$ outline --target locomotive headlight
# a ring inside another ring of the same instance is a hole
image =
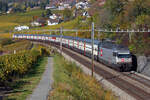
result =
[[[132,61],[132,56],[131,58],[130,54],[118,54],[116,58],[116,62],[119,63],[131,63]]]
[[[128,62],[132,62],[132,58],[128,58]]]

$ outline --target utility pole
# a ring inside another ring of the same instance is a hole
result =
[[[98,31],[98,39],[100,42],[100,31]]]
[[[63,30],[61,26],[60,31],[60,46],[61,56],[62,54],[62,36]]]
[[[92,22],[92,27],[91,34],[92,46],[92,56],[91,54],[92,62],[91,60],[92,64],[92,76],[93,78],[94,68],[94,22]]]
[[[76,38],[78,35],[78,31],[76,31]]]
[[[129,33],[129,42],[133,41],[132,40],[132,33]]]

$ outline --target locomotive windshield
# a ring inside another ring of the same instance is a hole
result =
[[[130,58],[132,56],[129,54],[118,54],[118,58]]]

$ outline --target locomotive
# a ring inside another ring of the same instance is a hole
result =
[[[132,67],[132,59],[131,54],[128,48],[128,47],[123,46],[115,43],[111,41],[102,41],[94,40],[94,45],[93,49],[94,59],[111,67],[120,71],[130,71]],[[81,38],[77,37],[65,36],[55,35],[31,34],[13,34],[13,38],[24,39],[36,40],[40,40],[50,42],[57,43],[57,44],[61,42],[63,46],[73,50],[86,56],[91,58],[92,48],[92,43],[91,39]],[[61,39],[62,37],[62,41]]]

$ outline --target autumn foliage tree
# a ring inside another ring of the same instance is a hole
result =
[[[141,31],[150,29],[150,0],[110,0],[106,0],[105,4],[103,6],[99,6],[99,5],[96,7],[98,11],[95,10],[91,11],[93,9],[90,9],[90,13],[91,12],[97,11],[92,16],[96,25],[94,26],[98,26],[102,28],[109,29],[109,30],[112,29],[133,29],[137,30],[140,29]],[[129,33],[117,33],[119,34],[113,33],[111,33],[107,35],[104,35],[120,41],[119,43],[126,44],[127,44],[132,52],[141,54],[150,55],[150,33],[133,33],[132,36],[132,41],[129,41]],[[99,0],[96,0],[97,3],[97,5]],[[95,5],[95,3],[92,4]]]

